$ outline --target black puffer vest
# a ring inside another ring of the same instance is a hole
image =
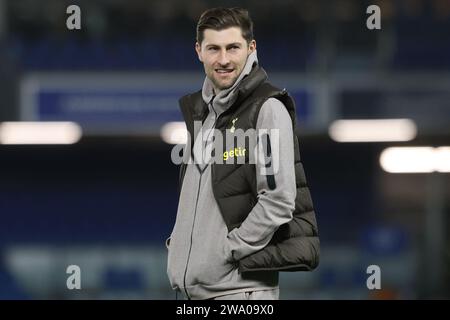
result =
[[[314,269],[319,263],[319,245],[318,230],[313,205],[300,156],[298,139],[295,133],[296,124],[295,103],[285,90],[279,90],[266,81],[267,76],[264,70],[255,65],[250,74],[242,80],[237,89],[237,98],[233,105],[220,115],[216,122],[215,128],[222,131],[223,137],[226,130],[233,126],[237,129],[255,129],[259,111],[266,100],[271,97],[279,99],[287,109],[291,117],[294,130],[294,150],[297,193],[295,201],[295,209],[293,213],[293,220],[281,226],[275,233],[270,243],[263,249],[240,260],[239,265],[240,272],[267,270],[294,271],[308,271]],[[240,226],[257,202],[256,179],[256,169],[255,164],[248,164],[248,153],[244,164],[226,164],[212,163],[212,186],[215,197],[229,231]],[[185,96],[180,99],[180,105],[189,134],[188,145],[192,149],[197,132],[194,132],[194,121],[204,121],[208,113],[208,108],[202,98],[202,93],[199,91],[193,94]],[[180,179],[179,184],[180,190],[187,164],[183,163],[180,169]]]

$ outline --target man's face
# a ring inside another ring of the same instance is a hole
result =
[[[233,85],[244,68],[248,55],[252,53],[256,48],[256,43],[254,39],[248,44],[242,35],[240,27],[230,27],[230,28],[218,31],[211,29],[204,30],[204,38],[201,44],[197,42],[195,47],[200,61],[204,64],[205,71],[207,76],[212,82],[216,92],[229,88]]]

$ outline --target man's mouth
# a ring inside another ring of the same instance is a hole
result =
[[[220,68],[222,69],[215,69],[216,72],[220,74],[228,74],[234,71],[234,69],[226,69]]]

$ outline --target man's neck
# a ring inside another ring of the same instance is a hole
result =
[[[220,94],[220,90],[214,87],[213,88],[213,95],[216,96],[219,92]]]

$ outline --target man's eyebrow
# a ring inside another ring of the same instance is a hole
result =
[[[236,43],[227,44],[226,47],[228,48],[234,46],[241,46],[242,44],[238,42],[234,42]],[[206,48],[215,47],[220,47],[220,45],[214,44],[206,44]]]

